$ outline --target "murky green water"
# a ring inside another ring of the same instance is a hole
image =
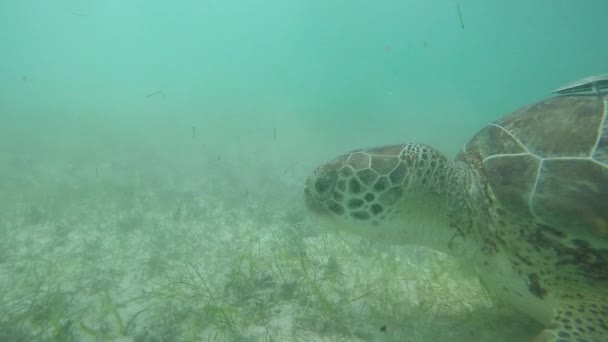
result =
[[[495,340],[512,341],[534,335],[539,327],[491,300],[476,278],[458,271],[450,259],[427,250],[379,247],[321,231],[307,219],[302,200],[302,182],[315,166],[343,152],[361,147],[411,141],[429,143],[451,156],[484,124],[542,97],[563,84],[582,77],[607,72],[608,46],[604,42],[606,1],[446,1],[257,1],[14,1],[0,1],[0,298],[0,340],[242,341]]]

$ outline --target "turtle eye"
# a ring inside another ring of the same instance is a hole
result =
[[[315,189],[318,193],[323,193],[327,191],[330,187],[331,186],[331,182],[329,178],[325,175],[323,175],[323,176],[316,180],[315,185],[314,183]]]
[[[337,179],[337,172],[333,170],[320,170],[314,182],[314,188],[318,194],[325,194],[333,189],[334,186]]]

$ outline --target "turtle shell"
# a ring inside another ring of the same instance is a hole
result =
[[[608,97],[590,96],[561,96],[547,99],[523,108],[505,116],[485,127],[468,142],[458,159],[463,160],[480,159],[485,179],[498,206],[516,217],[545,225],[581,239],[608,244]]]

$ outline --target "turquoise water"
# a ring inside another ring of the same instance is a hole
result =
[[[352,332],[360,319],[369,322],[371,332],[390,318],[390,327],[406,327],[422,340],[436,339],[431,325],[404,323],[407,313],[376,313],[403,298],[398,292],[363,289],[363,281],[339,285],[357,293],[328,295],[303,269],[334,260],[345,263],[339,277],[352,279],[358,270],[373,270],[375,257],[354,249],[324,249],[316,254],[310,251],[330,237],[296,231],[301,250],[293,251],[292,229],[307,227],[301,196],[303,179],[317,165],[345,151],[361,147],[411,141],[428,143],[451,156],[483,125],[519,107],[547,96],[551,90],[576,79],[607,72],[608,46],[605,42],[606,0],[508,1],[283,1],[60,1],[0,0],[0,201],[2,208],[0,270],[4,290],[0,297],[0,337],[4,340],[100,340],[116,338],[139,340],[316,340],[371,340],[385,337]],[[142,291],[162,292],[168,284],[195,273],[204,268],[219,294],[213,296],[193,279],[200,290],[199,306],[176,302],[176,296],[142,298]],[[272,313],[254,322],[244,320],[250,313],[289,307],[298,323],[281,330]],[[251,293],[244,297],[219,290],[228,287],[236,269]],[[455,337],[448,334],[464,318],[453,318],[437,336],[469,340],[473,334],[468,330]],[[252,298],[275,298],[274,290],[289,291],[295,292],[261,310]],[[378,296],[363,307],[352,308],[344,304],[367,292]],[[251,272],[265,277],[243,276],[244,260],[264,271]],[[526,335],[529,327],[514,315],[512,329]],[[495,338],[507,336],[498,323],[486,332]],[[237,317],[235,325],[221,326],[228,314]],[[387,268],[384,276],[396,281],[402,277]],[[283,263],[290,271],[289,280],[276,268]],[[398,329],[389,339],[401,340],[405,331]],[[296,258],[304,248],[311,259]],[[168,331],[153,331],[153,326],[164,326]],[[235,253],[221,253],[229,245]],[[322,326],[335,321],[339,328]],[[92,282],[106,284],[92,289]]]

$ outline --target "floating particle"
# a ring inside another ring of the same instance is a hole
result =
[[[456,3],[457,9],[457,11],[459,19],[461,26],[461,27],[464,31],[464,26],[463,19],[461,11],[459,4],[460,3]]]
[[[158,90],[160,91],[157,91],[153,93],[146,95],[146,98],[149,98],[157,95],[162,93],[162,91]]]

